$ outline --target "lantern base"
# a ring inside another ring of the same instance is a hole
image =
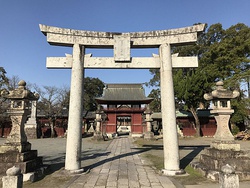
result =
[[[31,149],[31,144],[28,142],[24,142],[26,143],[6,143],[2,145],[0,145],[0,153],[13,152],[13,151],[22,153],[23,152],[30,151]]]
[[[238,144],[234,141],[213,141],[211,144],[211,148],[214,148],[220,150],[227,150],[240,151],[240,144]]]

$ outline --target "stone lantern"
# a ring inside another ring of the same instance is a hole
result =
[[[230,116],[234,111],[235,110],[231,109],[231,105],[230,100],[239,96],[239,92],[235,90],[233,91],[226,89],[224,89],[223,84],[225,84],[221,81],[216,82],[216,89],[210,93],[204,95],[205,100],[212,100],[213,104],[212,109],[209,113],[214,114],[217,123],[217,127],[216,132],[214,136],[215,140],[212,144],[211,147],[213,147],[217,149],[225,149],[240,150],[240,145],[235,143],[234,138],[229,128],[229,122]]]
[[[146,124],[146,132],[144,134],[144,139],[150,140],[154,138],[154,133],[151,131],[152,127],[152,121],[153,121],[151,117],[152,111],[149,106],[148,104],[146,107],[146,111],[145,109],[144,113],[146,116],[145,120]]]
[[[103,110],[102,110],[100,105],[98,105],[98,109],[96,111],[96,117],[95,122],[96,120],[96,126],[93,139],[98,140],[102,140],[103,138],[101,130],[102,120],[102,114],[104,113]]]
[[[7,138],[5,143],[2,145],[0,145],[0,159],[3,159],[3,161],[0,161],[0,165],[3,167],[0,171],[5,169],[6,172],[5,166],[6,164],[6,168],[11,164],[21,167],[22,173],[26,173],[35,169],[28,169],[29,166],[36,167],[36,163],[42,163],[40,157],[37,161],[37,150],[31,150],[31,144],[27,141],[27,137],[25,133],[24,126],[26,119],[27,121],[27,116],[30,112],[30,107],[31,101],[38,100],[39,95],[32,92],[26,89],[26,82],[22,80],[18,84],[18,88],[10,91],[2,91],[1,96],[9,100],[10,100],[10,106],[7,112],[12,122],[12,128],[10,133]]]
[[[216,132],[214,136],[214,140],[211,144],[209,148],[204,149],[203,153],[200,155],[199,162],[192,162],[191,165],[193,168],[197,169],[208,178],[214,180],[220,180],[222,176],[224,180],[229,178],[238,176],[240,180],[249,180],[250,178],[249,174],[250,164],[250,159],[248,156],[247,151],[240,150],[240,144],[235,143],[234,137],[230,131],[229,127],[229,123],[230,115],[235,111],[231,107],[230,100],[239,96],[239,91],[231,91],[223,88],[223,81],[216,82],[216,89],[210,93],[204,95],[204,98],[213,102],[213,106],[211,112],[212,115],[213,113],[217,123],[217,128]],[[233,170],[222,170],[229,165],[231,166]],[[235,187],[232,183],[230,187]],[[236,177],[233,181],[236,181]]]

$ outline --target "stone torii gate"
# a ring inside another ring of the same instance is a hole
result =
[[[81,172],[81,138],[83,95],[83,87],[84,69],[160,69],[161,97],[161,104],[163,135],[164,157],[164,169],[162,170],[165,175],[174,175],[181,173],[179,155],[177,130],[176,125],[175,102],[172,75],[172,68],[179,68],[198,67],[198,62],[197,57],[178,57],[178,55],[171,55],[171,46],[176,45],[184,45],[197,42],[197,33],[204,31],[204,24],[195,25],[190,27],[176,29],[144,32],[119,33],[111,32],[99,32],[79,30],[67,29],[42,25],[40,24],[40,30],[47,38],[47,42],[52,45],[65,46],[73,47],[73,54],[65,57],[47,57],[47,68],[65,68],[72,69],[71,76],[70,102],[66,151],[65,169],[74,172]],[[153,55],[153,57],[131,57],[130,52],[130,48],[159,48],[159,55]],[[91,57],[91,54],[85,54],[85,48],[114,48],[114,57]]]

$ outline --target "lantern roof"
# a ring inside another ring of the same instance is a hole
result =
[[[208,93],[204,94],[204,98],[207,100],[220,99],[232,99],[238,97],[240,93],[236,90],[232,91],[228,89],[226,89],[222,86],[224,85],[223,81],[218,81],[216,84],[216,89],[214,90],[210,93]]]
[[[26,89],[26,82],[24,80],[20,80],[18,84],[18,88],[14,89],[15,90],[11,90],[9,91],[5,90],[0,94],[5,98],[15,100],[27,99],[30,100],[38,100],[39,98],[39,94],[31,92],[30,90]]]

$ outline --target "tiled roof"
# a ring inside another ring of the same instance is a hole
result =
[[[103,96],[95,99],[99,102],[104,101],[150,101],[150,102],[154,99],[146,97],[145,98],[145,93],[142,84],[106,84],[106,86],[103,91]]]
[[[210,110],[199,110],[197,111],[198,117],[213,117],[213,116],[210,112]],[[180,111],[176,110],[176,117],[193,117],[192,113],[187,111]],[[161,119],[162,117],[162,116],[161,112],[155,112],[157,113],[153,113],[152,116],[153,119]]]

